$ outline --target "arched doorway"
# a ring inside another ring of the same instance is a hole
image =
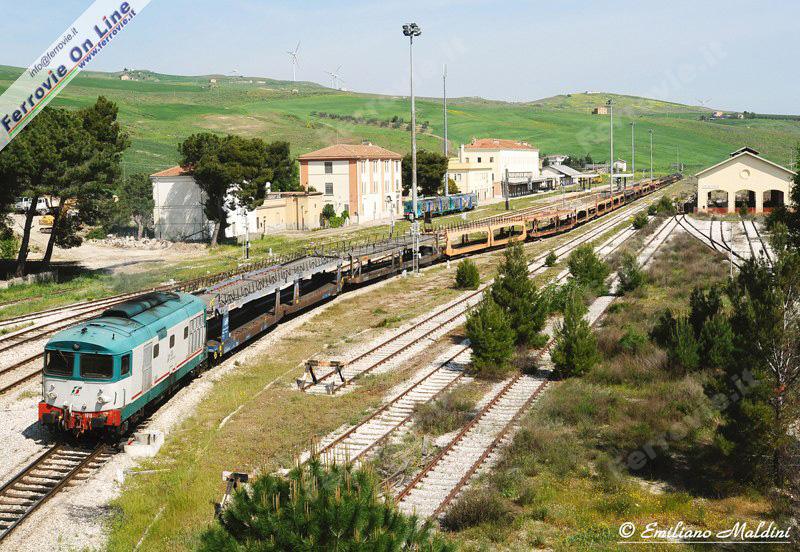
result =
[[[765,213],[770,213],[773,209],[785,206],[785,200],[783,191],[777,190],[768,190],[763,193],[763,209]]]
[[[729,195],[727,191],[721,190],[715,190],[708,192],[707,203],[707,213],[727,214],[728,210]]]
[[[746,189],[737,191],[735,195],[735,208],[738,213],[743,208],[747,208],[748,213],[754,213],[756,209],[756,192]]]

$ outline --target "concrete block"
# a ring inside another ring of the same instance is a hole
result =
[[[157,454],[164,442],[164,434],[160,431],[155,430],[135,433],[124,447],[125,453],[134,458],[148,458],[153,457]]]

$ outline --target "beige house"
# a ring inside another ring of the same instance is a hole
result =
[[[608,106],[597,106],[592,110],[592,114],[599,115],[607,115],[609,114],[609,110]]]
[[[494,191],[492,178],[492,168],[488,164],[482,165],[475,163],[467,163],[459,161],[457,158],[449,159],[447,177],[453,180],[461,193],[476,193],[478,200],[485,200],[494,197]]]
[[[257,207],[255,211],[256,221],[256,232],[263,235],[276,230],[312,230],[321,227],[321,215],[324,204],[322,192],[287,192],[269,193],[261,206]]]
[[[335,145],[302,155],[298,158],[300,163],[300,183],[305,190],[313,189],[323,193],[323,203],[332,205],[338,215],[345,210],[349,211],[351,223],[362,223],[371,221],[388,220],[402,215],[402,186],[401,155],[369,143],[358,145]]]
[[[729,158],[715,165],[697,173],[698,212],[731,213],[745,206],[752,213],[768,212],[773,208],[785,205],[789,198],[792,186],[792,180],[796,173],[762,157],[753,149],[745,147],[730,154]]]
[[[476,163],[480,165],[488,165],[492,170],[492,183],[500,183],[508,170],[511,179],[525,180],[530,176],[534,178],[540,176],[539,150],[526,142],[520,142],[512,140],[498,139],[474,139],[470,144],[461,146],[459,153],[459,160],[468,163]]]

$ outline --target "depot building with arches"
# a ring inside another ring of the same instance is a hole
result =
[[[696,174],[697,180],[697,194],[698,212],[722,214],[738,212],[745,206],[749,213],[768,213],[774,208],[786,205],[789,200],[795,172],[762,157],[753,148],[745,147],[730,154],[728,158]]]

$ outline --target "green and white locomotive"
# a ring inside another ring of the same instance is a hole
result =
[[[208,356],[206,344],[206,305],[202,300],[185,293],[154,292],[114,306],[97,318],[86,321],[57,334],[46,344],[42,386],[42,400],[39,404],[39,420],[44,425],[75,433],[109,431],[122,433],[140,417],[145,407],[167,394],[186,376],[204,366]]]

